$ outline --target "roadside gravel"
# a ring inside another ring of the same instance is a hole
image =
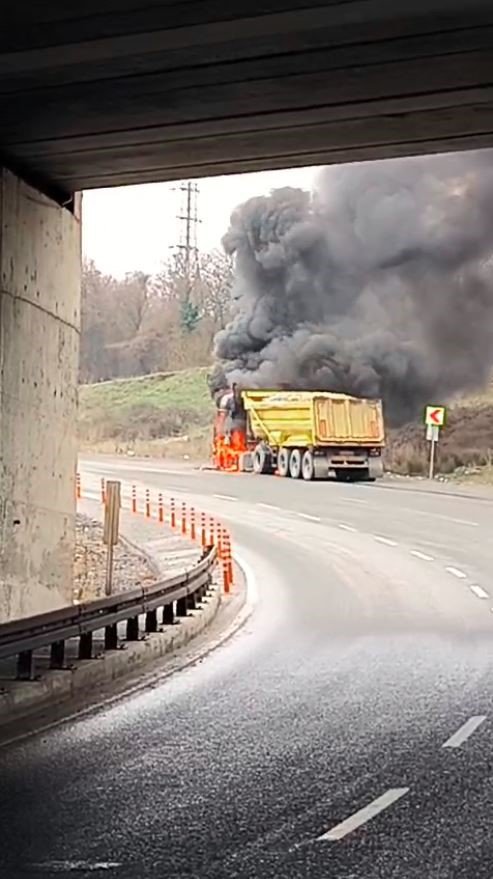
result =
[[[76,521],[76,543],[74,563],[74,600],[81,601],[91,600],[104,597],[107,549],[103,542],[103,528],[101,523],[87,515],[78,513]],[[155,570],[147,557],[121,540],[114,548],[114,566],[113,589],[114,593],[130,590],[140,585],[149,584],[157,579]]]

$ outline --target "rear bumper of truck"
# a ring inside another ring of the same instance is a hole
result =
[[[335,452],[332,450],[323,451],[319,450],[318,454],[326,458],[329,475],[333,474],[339,476],[345,473],[357,475],[360,471],[362,478],[375,479],[379,478],[383,476],[383,462],[381,449],[339,450]]]

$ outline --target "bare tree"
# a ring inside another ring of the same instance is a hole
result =
[[[187,278],[182,254],[169,259],[154,278],[139,271],[128,274],[121,281],[99,271],[93,262],[88,261],[83,265],[82,301],[81,381],[96,381],[112,377],[147,374],[152,372],[209,364],[211,357],[213,336],[227,321],[230,307],[233,272],[230,258],[219,250],[200,255],[194,278]]]

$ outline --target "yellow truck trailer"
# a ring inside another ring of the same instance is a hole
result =
[[[364,399],[332,392],[247,390],[242,392],[242,402],[247,418],[248,446],[253,452],[252,466],[256,473],[277,473],[282,476],[309,480],[331,476],[348,481],[364,480],[372,481],[383,475],[382,453],[385,439],[381,400]]]

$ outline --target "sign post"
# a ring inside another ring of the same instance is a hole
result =
[[[434,478],[435,466],[436,448],[439,438],[440,428],[444,426],[446,415],[446,410],[444,406],[438,406],[428,405],[425,410],[426,439],[430,442],[429,477],[430,481]]]
[[[113,547],[118,543],[119,535],[119,522],[121,502],[121,481],[107,481],[106,486],[104,516],[104,527],[103,540],[108,548],[106,564],[106,571],[105,594],[112,595],[113,568]]]

